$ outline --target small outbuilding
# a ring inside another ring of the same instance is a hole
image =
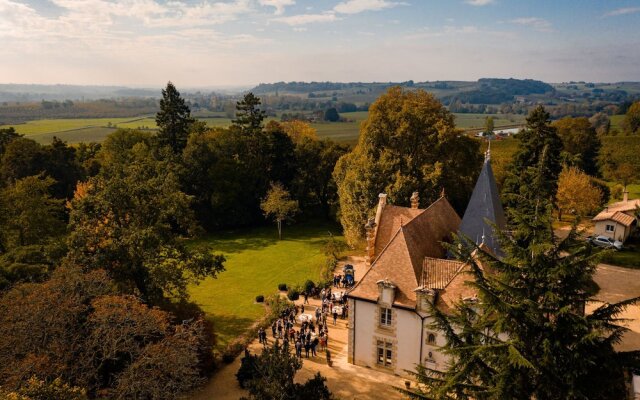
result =
[[[640,199],[628,200],[628,192],[625,192],[622,201],[611,204],[593,218],[594,226],[594,236],[605,236],[624,243],[625,241],[637,226],[638,222],[637,210],[640,209]]]

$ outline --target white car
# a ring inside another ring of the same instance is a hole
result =
[[[623,243],[617,240],[615,240],[605,236],[598,236],[590,238],[589,237],[589,241],[593,244],[600,247],[609,248],[613,248],[617,250],[621,250],[623,246]]]

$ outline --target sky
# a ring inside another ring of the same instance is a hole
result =
[[[263,82],[292,81],[395,81],[474,80],[484,77],[541,79],[548,82],[583,81],[601,82],[640,81],[640,0],[215,0],[0,0],[0,83],[80,84],[85,85],[123,85],[139,87],[160,87],[170,80],[180,87],[250,86]]]

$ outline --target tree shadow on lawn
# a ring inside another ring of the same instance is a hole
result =
[[[258,319],[253,319],[245,317],[241,317],[229,315],[214,314],[216,315],[207,315],[206,319],[211,322],[216,340],[215,347],[216,351],[223,351],[228,344],[246,333],[249,329]]]
[[[191,242],[191,246],[197,247],[202,246],[207,246],[212,248],[214,252],[226,254],[240,253],[247,250],[260,250],[279,243],[294,242],[307,242],[313,246],[321,246],[325,240],[329,239],[329,232],[337,236],[341,235],[340,229],[337,225],[325,222],[315,223],[317,224],[307,223],[299,225],[285,226],[283,229],[283,237],[282,241],[278,239],[276,227],[263,226],[255,228],[239,229],[223,231],[213,233]]]

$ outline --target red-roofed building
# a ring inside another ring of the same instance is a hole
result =
[[[447,251],[443,243],[451,242],[453,233],[460,233],[468,240],[474,241],[496,255],[499,251],[499,244],[492,232],[492,225],[504,228],[504,217],[488,155],[462,221],[444,195],[425,209],[418,209],[418,192],[410,198],[411,208],[387,204],[387,195],[380,194],[375,218],[370,219],[365,226],[367,234],[367,262],[370,267],[352,290],[348,292],[349,314],[348,360],[352,363],[398,374],[405,374],[405,370],[414,370],[417,364],[443,370],[448,358],[438,350],[447,342],[443,334],[431,328],[430,303],[448,313],[459,301],[477,301],[475,290],[468,284],[470,267],[463,262],[447,258]]]

